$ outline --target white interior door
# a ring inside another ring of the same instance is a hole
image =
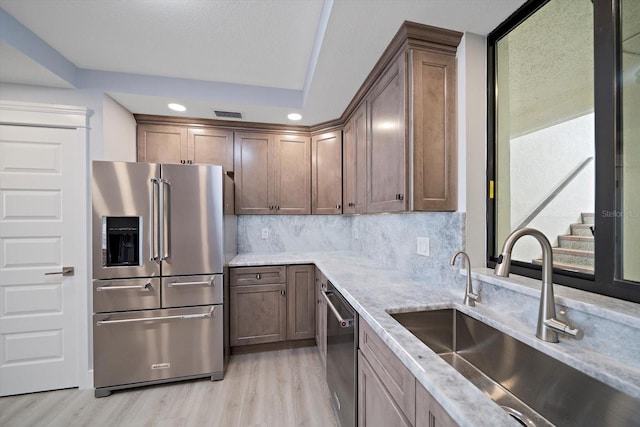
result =
[[[61,274],[45,275],[62,271],[63,267],[72,266],[78,268],[79,252],[86,249],[76,242],[86,241],[86,230],[82,229],[83,206],[77,203],[85,199],[78,183],[88,179],[77,172],[83,170],[79,165],[86,160],[79,157],[75,129],[61,129],[23,126],[0,125],[0,396],[79,386],[79,327],[78,310],[79,286],[83,286],[82,277]]]

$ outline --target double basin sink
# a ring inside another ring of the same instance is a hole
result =
[[[482,322],[454,309],[396,313],[391,316],[500,406],[520,424],[528,427],[553,425],[562,426],[633,426],[640,422],[640,401],[569,366],[537,350]]]

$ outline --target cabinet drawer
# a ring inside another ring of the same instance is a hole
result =
[[[162,278],[163,308],[203,305],[223,304],[223,276],[221,275],[207,275],[185,276]]]
[[[359,332],[359,348],[393,399],[402,410],[409,421],[413,425],[415,421],[415,389],[416,383],[413,375],[387,346],[384,342],[366,322],[361,322]]]
[[[286,266],[262,266],[258,267],[246,267],[232,268],[230,272],[230,286],[254,285],[267,284],[275,284],[286,283]]]
[[[144,278],[142,279],[129,279],[93,280],[93,313],[135,310],[154,309],[160,308],[160,278]]]

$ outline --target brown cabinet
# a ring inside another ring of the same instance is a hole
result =
[[[310,140],[308,136],[286,135],[277,135],[253,132],[236,132],[234,146],[236,214],[309,214],[311,210],[310,183]]]
[[[366,322],[361,320],[359,334],[359,348],[363,359],[367,361],[377,378],[373,384],[379,383],[384,390],[384,394],[392,402],[384,405],[397,407],[409,424],[413,425],[415,418],[415,389],[416,381],[413,375]],[[375,412],[377,408],[372,408],[371,402],[375,402],[372,397],[368,405],[366,394],[367,383],[362,384],[359,378],[362,390],[364,407],[358,409],[367,418],[367,408]],[[364,425],[385,425],[374,423]],[[375,395],[379,395],[383,391],[378,391]]]
[[[326,364],[327,350],[326,346],[327,342],[327,332],[326,315],[327,305],[323,293],[327,288],[327,277],[316,267],[315,276],[316,304],[316,328],[315,337],[316,343],[323,367],[326,369]]]
[[[416,383],[416,427],[454,427],[458,425],[421,384]]]
[[[360,208],[360,212],[434,211],[455,211],[457,206],[456,70],[454,58],[462,33],[405,22],[351,103],[356,107],[348,107],[349,118],[344,127],[344,177],[345,213],[357,213],[360,179],[357,170],[358,153],[357,143],[362,133],[356,123],[363,118],[362,103],[367,106],[364,121],[366,125],[366,207]]]
[[[360,350],[358,353],[358,427],[381,427],[396,426],[400,427],[404,426],[408,427],[413,426],[411,422],[390,394],[383,381],[377,374]]]
[[[313,338],[315,334],[315,308],[314,269],[312,265],[240,267],[230,269],[230,346],[237,346],[270,343],[283,341]]]
[[[412,82],[412,107],[411,122],[413,126],[412,132],[413,162],[413,183],[412,210],[455,211],[457,206],[457,164],[456,107],[456,74],[455,55],[419,50],[411,50],[410,55]]]
[[[230,268],[230,305],[229,309],[230,321],[230,345],[234,346],[267,343],[285,340],[287,331],[286,271],[284,266],[252,268]]]
[[[388,69],[373,87],[370,94],[367,98],[369,123],[367,147],[369,167],[368,184],[368,212],[388,212],[403,211],[407,209],[407,146],[408,140],[405,135],[405,114],[406,110],[405,93],[405,58],[402,54]]]
[[[207,127],[188,127],[188,126],[139,123],[137,131],[137,156],[139,162],[189,164],[208,164],[221,165],[225,171],[233,171],[233,131],[223,129]]]
[[[293,265],[287,267],[287,340],[308,339],[312,339],[315,335],[315,271],[314,265]]]
[[[347,214],[366,213],[366,197],[367,147],[367,106],[365,101],[355,112],[346,124],[343,130],[343,213]]]
[[[358,382],[358,425],[362,427],[383,426],[451,427],[458,426],[451,417],[416,379],[408,369],[366,322],[361,321],[359,335]]]
[[[312,214],[342,214],[342,133],[339,131],[334,131],[312,136],[311,140],[312,156]]]

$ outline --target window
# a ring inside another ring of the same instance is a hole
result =
[[[632,119],[640,116],[640,2],[631,0],[531,0],[488,36],[489,73],[488,172],[490,198],[488,202],[488,265],[492,268],[506,238],[515,228],[532,227],[544,232],[554,248],[554,282],[640,303],[640,228],[640,121]],[[540,278],[541,249],[534,239],[524,238],[515,245],[512,255],[512,272]]]

